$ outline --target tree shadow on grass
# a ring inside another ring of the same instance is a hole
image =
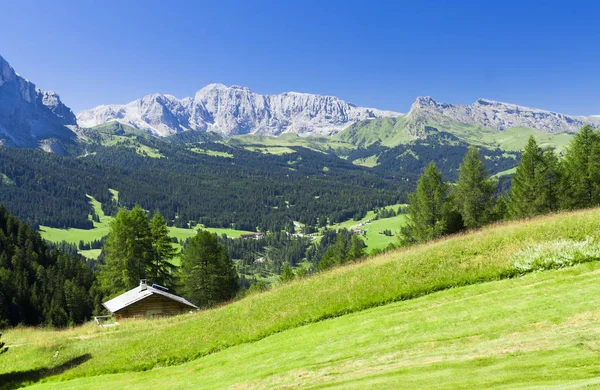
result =
[[[91,354],[85,354],[69,360],[55,367],[48,367],[24,371],[16,371],[8,373],[0,374],[0,390],[9,390],[16,389],[23,386],[32,384],[43,379],[44,378],[60,374],[79,365],[93,358]]]

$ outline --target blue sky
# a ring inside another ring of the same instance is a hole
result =
[[[264,94],[295,91],[334,95],[359,105],[406,112],[418,95],[429,95],[440,101],[468,104],[481,97],[574,114],[600,114],[600,2],[584,1],[339,1],[335,0],[277,1],[71,1],[3,1],[0,28],[0,52],[18,72],[44,89],[54,89],[75,112],[101,104],[124,103],[153,92],[169,93],[178,97],[191,96],[204,85],[215,82],[242,85]]]

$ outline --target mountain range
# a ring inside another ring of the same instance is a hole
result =
[[[569,131],[573,132],[577,131],[586,124],[600,127],[600,119],[596,116],[572,116],[545,110],[525,107],[509,103],[504,103],[486,99],[478,99],[471,105],[456,105],[438,102],[430,97],[418,97],[407,116],[424,116],[429,120],[443,121],[445,117],[460,123],[474,124],[499,131],[517,127],[531,128],[550,133],[556,133]]]
[[[479,98],[473,105],[458,105],[438,102],[430,97],[418,97],[406,116],[398,112],[359,107],[335,97],[293,92],[270,95],[260,95],[245,87],[211,84],[199,90],[194,97],[179,99],[169,94],[152,94],[123,105],[104,105],[79,112],[76,117],[55,92],[47,92],[37,89],[35,85],[17,74],[4,58],[0,57],[0,142],[8,146],[25,147],[38,147],[55,152],[62,140],[75,140],[84,128],[91,128],[115,121],[158,137],[164,137],[187,131],[211,132],[227,137],[239,135],[255,135],[278,136],[291,133],[305,137],[344,135],[358,123],[365,132],[372,132],[372,128],[380,126],[378,121],[389,119],[402,124],[406,139],[423,138],[426,134],[425,128],[432,125],[446,130],[459,125],[475,126],[482,132],[495,133],[516,128],[535,129],[548,134],[575,132],[586,124],[600,128],[600,116],[574,116]],[[372,136],[363,133],[362,138]]]
[[[55,151],[56,145],[54,141],[59,140],[71,140],[75,138],[76,118],[71,109],[62,103],[58,95],[52,91],[47,92],[39,89],[34,84],[17,74],[5,59],[0,56],[0,143],[8,146],[27,147],[40,147],[49,151]]]
[[[155,136],[166,136],[188,130],[210,131],[227,136],[246,134],[277,136],[286,133],[294,133],[305,136],[327,136],[338,133],[350,124],[363,120],[382,117],[390,117],[403,115],[399,113],[355,106],[336,97],[293,92],[271,95],[260,95],[245,87],[234,86],[228,87],[221,84],[210,84],[197,92],[193,98],[178,99],[171,95],[154,94],[143,97],[125,105],[106,105],[83,111],[76,116],[79,124],[84,127],[92,127],[115,120],[124,124],[147,131]]]

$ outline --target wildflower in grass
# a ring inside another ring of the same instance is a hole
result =
[[[600,260],[600,243],[591,237],[587,237],[586,239],[581,241],[567,240],[558,240],[541,243],[530,246],[516,253],[512,257],[513,267],[519,272],[527,272],[539,270],[562,268],[589,261]]]

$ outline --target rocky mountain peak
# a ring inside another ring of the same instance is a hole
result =
[[[8,63],[1,55],[0,58],[0,86],[4,83],[10,79],[15,77],[15,73],[11,66]]]
[[[190,130],[213,131],[227,136],[241,134],[256,134],[276,136],[290,132],[302,135],[330,135],[338,133],[351,124],[365,119],[402,115],[395,112],[358,107],[335,97],[291,92],[272,95],[263,95],[255,93],[246,87],[217,84],[209,84],[198,91],[193,98],[178,99],[171,97],[167,101],[156,98],[149,99],[145,97],[125,105],[102,106],[80,112],[77,116],[80,126],[91,127],[114,120],[149,132],[155,135],[164,136],[181,131]]]
[[[408,117],[415,123],[423,124],[429,121],[439,120],[443,117],[462,123],[486,127],[498,130],[502,130],[515,127],[535,128],[546,132],[553,133],[569,131],[573,132],[577,131],[587,123],[595,127],[600,127],[600,120],[594,117],[572,116],[555,112],[527,107],[509,103],[505,103],[482,98],[478,99],[471,105],[457,105],[437,102],[429,97],[419,97],[413,105]]]
[[[17,74],[4,58],[0,56],[0,143],[21,147],[41,147],[42,143],[49,144],[43,140],[54,139],[72,139],[76,135],[66,126],[76,126],[76,118],[70,109],[61,102],[59,96],[54,91],[47,92],[37,89],[35,85]]]
[[[437,102],[430,96],[418,96],[413,104],[413,106],[418,107],[437,106]]]
[[[65,125],[77,125],[77,121],[75,115],[70,108],[63,104],[59,96],[56,92],[52,91],[45,91],[38,89],[37,92],[41,99],[43,104],[59,118],[61,118]]]

